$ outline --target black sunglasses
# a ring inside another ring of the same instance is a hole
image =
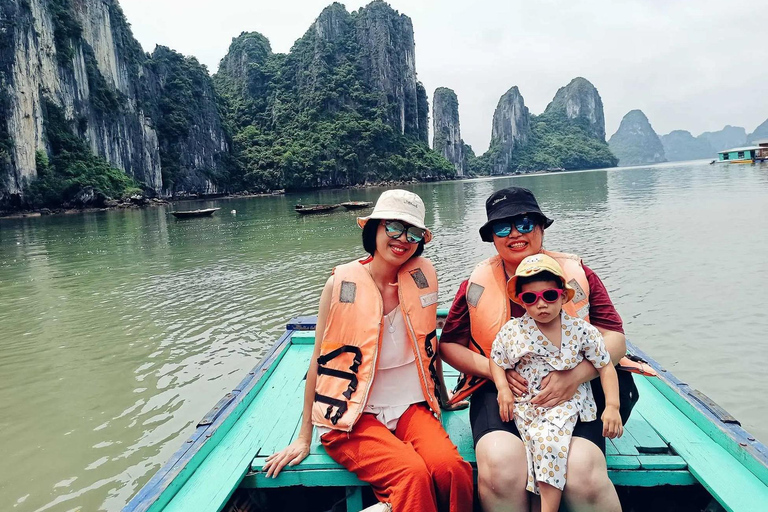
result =
[[[531,233],[538,223],[537,219],[526,215],[510,218],[499,221],[492,224],[492,229],[495,235],[502,238],[509,236],[512,230],[512,225],[521,234]]]
[[[423,240],[426,232],[424,229],[414,226],[406,226],[401,221],[388,220],[384,221],[385,231],[388,237],[393,239],[397,239],[405,232],[407,241],[412,244],[417,244]]]

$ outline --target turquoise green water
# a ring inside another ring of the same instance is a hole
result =
[[[0,480],[0,510],[37,511],[118,510],[182,443],[205,413],[255,365],[292,315],[314,313],[321,286],[333,265],[363,254],[353,212],[339,211],[328,215],[300,217],[291,210],[295,203],[376,200],[381,189],[182,203],[177,208],[222,207],[211,219],[175,220],[168,207],[135,211],[117,211],[0,221],[0,405],[0,453],[4,454]],[[484,200],[494,190],[512,184],[530,187],[540,200],[542,209],[557,221],[546,233],[545,247],[577,253],[602,277],[625,322],[629,338],[685,381],[710,395],[763,441],[768,441],[764,395],[768,385],[768,316],[765,312],[768,275],[764,262],[768,249],[768,166],[710,166],[704,162],[649,167],[408,186],[423,197],[435,238],[424,254],[434,260],[441,279],[440,305],[447,308],[458,286],[476,262],[492,253],[492,246],[481,242],[476,230],[484,220]]]

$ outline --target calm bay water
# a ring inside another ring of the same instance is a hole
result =
[[[377,199],[381,188],[247,199],[180,203],[177,208],[222,207],[213,218],[178,221],[164,208],[0,221],[0,433],[1,468],[0,510],[36,511],[119,510],[190,434],[198,420],[257,363],[293,314],[314,314],[320,290],[332,266],[363,254],[354,213],[343,211],[321,216],[300,217],[292,211],[293,204]],[[768,370],[768,268],[768,166],[716,166],[691,162],[648,167],[408,186],[423,197],[435,239],[424,253],[435,262],[441,279],[440,304],[445,308],[475,263],[493,253],[493,247],[480,241],[477,229],[485,219],[484,200],[493,191],[513,184],[532,188],[546,213],[557,220],[544,237],[546,248],[577,253],[601,276],[624,320],[629,338],[681,378],[721,404],[764,442],[768,442]]]

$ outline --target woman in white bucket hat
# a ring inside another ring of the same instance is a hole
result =
[[[292,444],[268,458],[264,468],[268,476],[276,477],[285,465],[297,465],[309,454],[313,424],[318,430],[321,442],[330,456],[371,486],[378,500],[389,504],[394,512],[460,512],[472,509],[473,479],[471,466],[463,460],[440,423],[440,407],[449,399],[442,377],[436,335],[437,277],[430,261],[419,256],[433,236],[424,223],[425,207],[419,195],[403,190],[388,190],[380,196],[371,215],[356,219],[362,230],[363,247],[371,256],[337,266],[321,293],[314,352],[307,375],[301,431]]]

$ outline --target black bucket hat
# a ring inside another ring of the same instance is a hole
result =
[[[486,242],[493,242],[492,224],[497,221],[525,214],[534,214],[539,218],[544,229],[548,228],[554,221],[543,214],[532,192],[526,188],[518,187],[510,187],[494,192],[486,201],[487,222],[479,229],[482,240]]]

